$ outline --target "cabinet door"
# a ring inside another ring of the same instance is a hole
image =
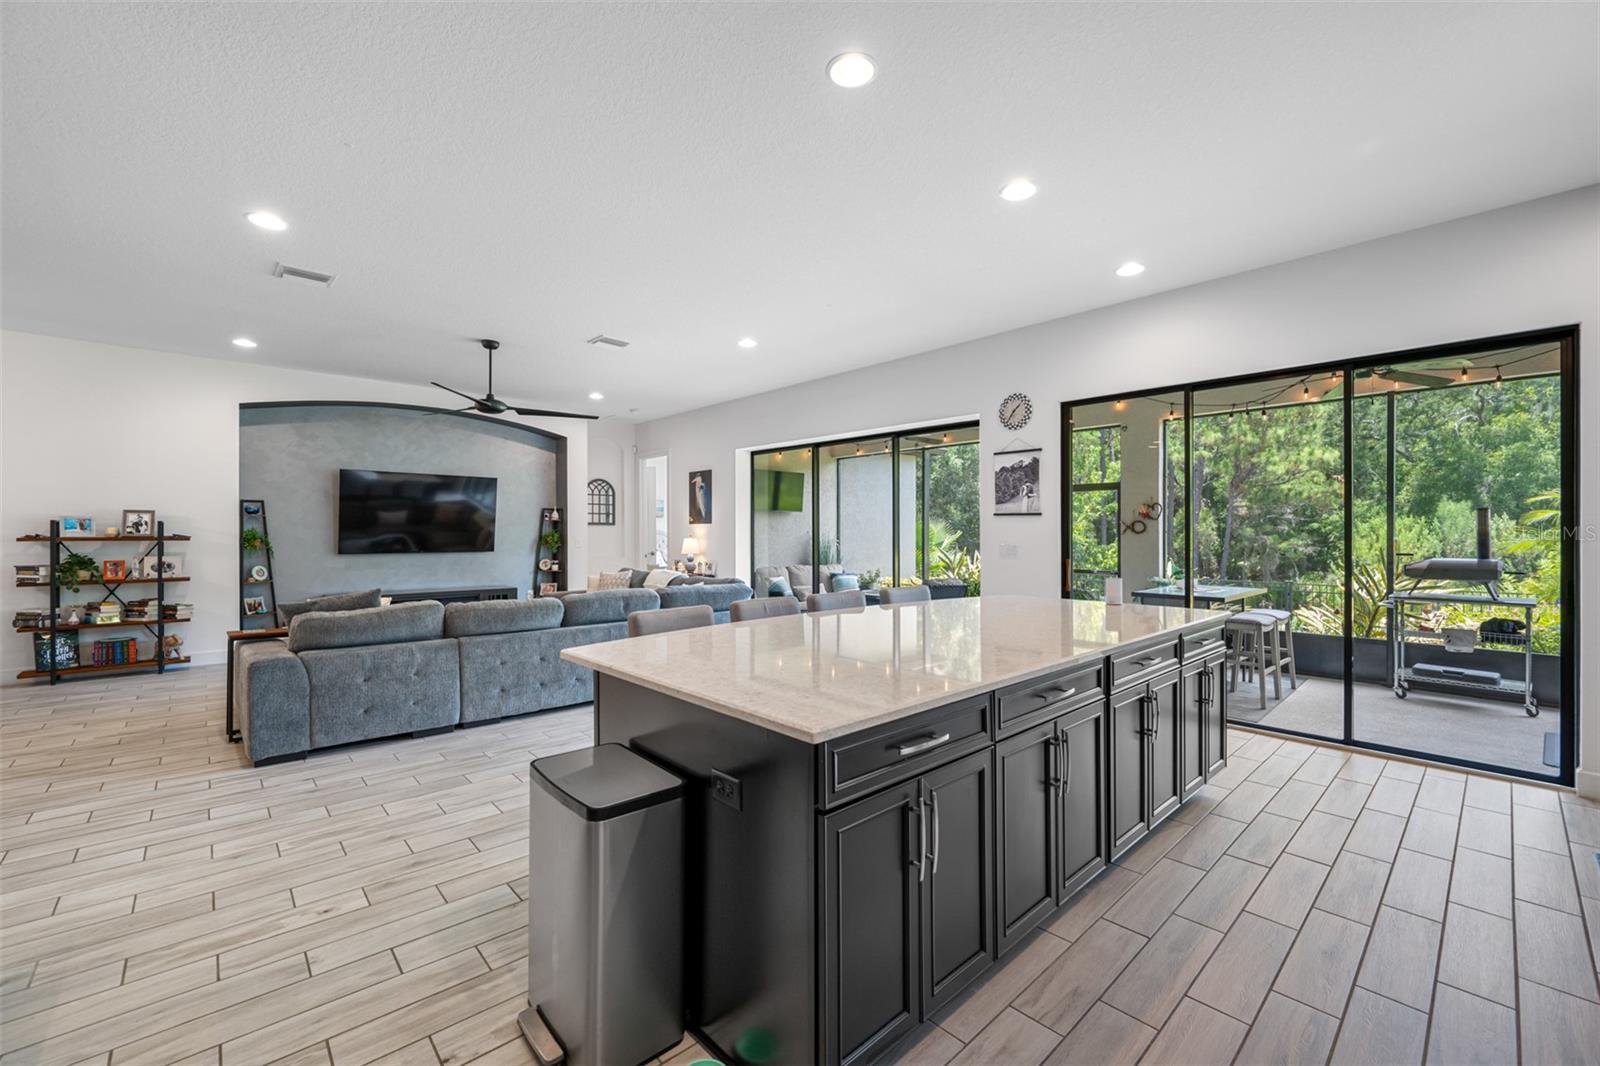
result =
[[[1108,785],[1112,847],[1112,854],[1116,855],[1138,840],[1147,831],[1149,794],[1146,777],[1148,743],[1146,722],[1147,692],[1143,685],[1111,697],[1108,726],[1110,779]]]
[[[1182,795],[1185,799],[1204,782],[1206,774],[1205,725],[1204,705],[1207,676],[1203,662],[1196,662],[1183,667],[1179,717],[1180,731],[1180,756]]]
[[[1108,862],[1102,785],[1105,748],[1105,713],[1100,705],[1059,718],[1057,729],[1057,774],[1059,802],[1057,901],[1063,902]]]
[[[830,1062],[848,1063],[873,1056],[919,1024],[919,916],[926,834],[915,780],[837,810],[821,819],[823,863],[821,873],[824,902],[823,957],[825,1059]]]
[[[1182,686],[1179,670],[1175,670],[1149,682],[1148,728],[1149,732],[1149,824],[1152,828],[1177,808],[1182,798],[1182,779],[1181,750],[1183,733],[1179,719]]]
[[[1207,659],[1202,677],[1203,727],[1206,742],[1205,751],[1206,775],[1207,779],[1224,769],[1227,759],[1227,723],[1225,657],[1218,655]]]
[[[943,1007],[994,959],[994,876],[992,752],[987,748],[922,777],[923,812],[928,821],[927,875],[922,883],[922,1010],[926,1017]]]
[[[1056,812],[1052,785],[1055,726],[1052,720],[999,743],[995,748],[999,823],[997,838],[997,893],[999,908],[999,945],[1001,954],[1014,945],[1043,917],[1053,909],[1055,903],[1053,857]]]

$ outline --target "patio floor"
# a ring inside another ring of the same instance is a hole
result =
[[[1414,690],[1406,700],[1397,699],[1388,687],[1359,683],[1355,689],[1354,732],[1356,739],[1419,752],[1450,756],[1554,777],[1559,769],[1543,762],[1544,736],[1561,730],[1561,709],[1544,706],[1537,717],[1528,717],[1518,703],[1487,700]],[[1261,711],[1256,685],[1242,681],[1229,695],[1228,712],[1231,720],[1288,729],[1336,740],[1343,734],[1343,682],[1327,678],[1302,677],[1292,693],[1285,681],[1283,699],[1274,699],[1270,680],[1267,684],[1267,710]]]

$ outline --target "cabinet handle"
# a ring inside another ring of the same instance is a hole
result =
[[[1063,793],[1070,793],[1071,787],[1071,775],[1072,765],[1070,755],[1070,734],[1064,731],[1057,735],[1061,752],[1060,761],[1064,766],[1064,780]]]
[[[918,820],[919,826],[917,838],[918,843],[915,858],[909,860],[909,864],[918,868],[918,882],[924,880],[925,871],[926,831],[922,808],[920,799],[915,805],[908,800],[904,808],[907,820],[906,836],[909,844],[912,838],[909,822],[914,815]]]
[[[1052,734],[1048,741],[1046,752],[1047,765],[1046,770],[1046,783],[1048,788],[1055,789],[1060,788],[1061,780],[1059,774],[1059,754],[1057,746],[1057,737]]]
[[[1042,692],[1035,694],[1035,698],[1047,701],[1057,698],[1067,698],[1073,695],[1078,691],[1076,687],[1062,689],[1060,685]]]
[[[948,742],[951,738],[951,734],[944,733],[937,735],[933,735],[914,743],[898,746],[898,753],[900,757],[905,757],[926,751]]]
[[[1150,666],[1161,661],[1162,656],[1157,654],[1140,659],[1134,661],[1133,665],[1142,668]]]
[[[932,873],[936,875],[939,867],[940,845],[940,824],[939,809],[937,801],[937,790],[931,793],[931,802],[933,822],[932,839]]]
[[[1150,707],[1153,724],[1153,728],[1151,736],[1153,741],[1159,739],[1160,711],[1159,701],[1152,695],[1150,698]]]

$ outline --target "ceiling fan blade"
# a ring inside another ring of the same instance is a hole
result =
[[[475,410],[476,405],[474,404],[463,408],[455,409],[435,409],[426,412],[426,416],[432,416],[445,413],[463,413]]]
[[[430,384],[460,397],[469,401],[475,405],[479,402],[479,399],[463,392],[437,382],[430,382]]]
[[[537,416],[597,420],[600,416],[596,414],[580,413],[514,407],[510,409],[520,415],[527,416]]]

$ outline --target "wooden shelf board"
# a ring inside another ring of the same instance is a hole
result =
[[[58,676],[69,676],[79,674],[148,669],[154,669],[158,664],[158,660],[151,658],[128,663],[93,665],[85,665],[63,668],[55,672]],[[50,670],[21,670],[17,675],[18,679],[49,678]],[[175,659],[165,660],[168,666],[186,664],[190,662],[190,658],[186,656]]]
[[[80,583],[80,588],[84,585],[92,586],[96,585],[107,588],[115,588],[127,584],[146,584],[186,582],[191,579],[187,576],[175,576],[164,578],[133,578],[108,580],[100,579],[91,579]],[[50,588],[49,582],[40,583],[17,582],[17,588]]]
[[[129,627],[157,626],[158,620],[140,621],[136,620],[130,621],[125,620],[115,623],[99,623],[59,624],[55,627],[57,632],[93,630],[106,630]],[[17,633],[49,633],[49,627],[14,627]],[[167,619],[164,624],[168,626],[188,623],[192,619]]]
[[[168,534],[163,537],[123,535],[118,535],[62,536],[57,539],[65,543],[78,542],[120,542],[118,541],[152,543],[158,541],[191,541],[190,535]],[[51,539],[48,534],[29,534],[16,537],[17,542],[30,543],[48,543]]]

